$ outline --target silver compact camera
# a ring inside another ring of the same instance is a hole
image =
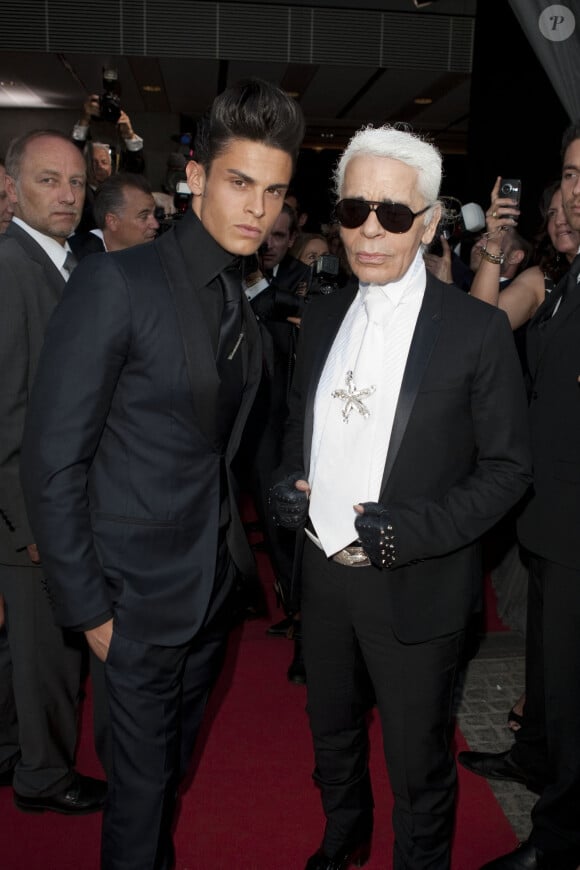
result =
[[[514,178],[502,178],[500,182],[499,191],[499,196],[502,198],[508,198],[513,201],[514,205],[519,206],[521,191],[521,180]]]

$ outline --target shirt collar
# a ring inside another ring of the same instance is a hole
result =
[[[196,286],[206,286],[229,265],[233,264],[237,260],[236,256],[222,248],[218,243],[205,229],[202,223],[192,209],[176,222],[176,237],[185,261],[188,273],[195,278]]]
[[[423,293],[426,285],[426,272],[423,255],[423,251],[420,247],[407,272],[398,280],[384,285],[363,283],[359,284],[361,297],[361,301],[363,301],[370,287],[378,287],[381,292],[389,299],[394,307],[395,307],[403,301],[408,301],[411,297],[417,293]]]
[[[31,236],[43,250],[51,260],[58,270],[62,271],[67,254],[71,251],[67,240],[63,246],[52,238],[38,231],[16,216],[12,219],[17,225]]]

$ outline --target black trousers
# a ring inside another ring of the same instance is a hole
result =
[[[77,737],[77,709],[79,697],[84,638],[78,634],[67,632],[56,626],[47,594],[42,583],[42,567],[21,567],[0,565],[0,591],[5,599],[7,644],[3,644],[4,667],[9,669],[8,656],[11,664],[11,685],[3,685],[2,717],[0,723],[0,742],[4,748],[0,753],[6,755],[6,766],[11,766],[9,755],[14,759],[14,715],[18,723],[19,758],[16,764],[13,783],[16,793],[26,797],[46,796],[58,793],[72,781],[75,749]]]
[[[382,725],[384,750],[394,799],[393,825],[395,836],[393,870],[448,870],[450,858],[450,844],[453,826],[456,773],[451,744],[451,720],[454,687],[463,640],[463,632],[414,644],[404,644],[395,637],[385,585],[397,578],[374,568],[346,568],[331,561],[309,540],[304,549],[302,608],[304,655],[307,675],[308,711],[313,738],[316,768],[313,776],[320,787],[327,822],[323,842],[324,851],[331,857],[358,830],[364,832],[372,813],[373,800],[368,767],[368,737],[365,717],[367,693],[360,688],[361,656],[372,682]]]
[[[512,752],[514,759],[529,771],[547,780],[547,785],[532,812],[533,827],[530,839],[538,848],[562,857],[561,866],[577,867],[580,862],[580,572],[533,555],[530,559],[526,645],[526,699],[524,725],[516,734],[516,742]]]
[[[175,865],[171,831],[176,805],[178,784],[186,774],[209,693],[220,671],[231,621],[229,604],[226,596],[214,615],[210,616],[205,626],[190,642],[174,647],[163,647],[131,640],[114,631],[111,645],[104,669],[108,697],[111,727],[111,765],[108,794],[103,821],[101,863],[103,870],[168,870]],[[231,565],[228,589],[233,585],[234,570]],[[225,588],[221,588],[220,599],[224,597]]]

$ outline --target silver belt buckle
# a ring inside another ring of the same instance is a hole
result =
[[[362,546],[356,546],[349,546],[338,552],[331,557],[334,562],[347,567],[367,567],[371,565],[370,559]]]

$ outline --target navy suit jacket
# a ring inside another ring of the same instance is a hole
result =
[[[213,345],[199,295],[232,259],[193,217],[154,242],[116,253],[89,256],[77,267],[49,326],[26,421],[23,451],[22,478],[31,522],[54,600],[57,622],[66,627],[92,627],[113,614],[117,632],[130,638],[163,645],[177,645],[193,637],[203,623],[214,587],[224,474],[227,478],[231,518],[226,541],[239,570],[249,574],[254,566],[234,499],[235,486],[229,469],[259,380],[261,354],[257,326],[247,301],[243,299],[245,337],[241,344],[245,384],[242,401],[225,454],[220,444],[217,422],[219,381]],[[195,252],[195,273],[188,272],[177,234],[186,232],[183,242]]]
[[[531,464],[524,384],[506,314],[427,274],[426,289],[408,355],[383,475],[380,500],[389,510],[398,544],[398,568],[385,572],[385,594],[390,596],[396,635],[405,642],[416,642],[462,630],[480,601],[482,572],[479,540],[523,495],[530,481]],[[282,473],[309,470],[315,396],[320,375],[339,327],[357,291],[359,283],[354,281],[334,294],[311,301],[302,323],[283,454]]]

